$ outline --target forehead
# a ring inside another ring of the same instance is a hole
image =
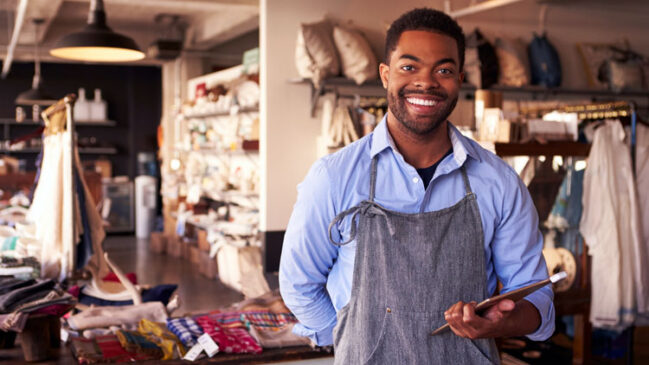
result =
[[[459,54],[456,40],[448,35],[424,30],[410,30],[402,33],[391,56],[391,61],[398,60],[402,55],[406,54],[414,56],[425,62],[435,62],[440,59],[449,58],[453,59],[458,63]]]

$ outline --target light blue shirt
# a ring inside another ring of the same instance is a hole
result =
[[[305,179],[298,187],[298,197],[285,234],[279,272],[280,291],[285,303],[300,321],[293,329],[296,334],[309,337],[320,346],[333,344],[332,331],[336,323],[336,312],[348,303],[351,293],[356,242],[340,247],[335,246],[328,241],[328,226],[336,215],[369,197],[371,159],[379,153],[375,201],[386,209],[408,213],[435,211],[452,206],[464,197],[465,191],[460,166],[465,165],[472,190],[476,194],[484,232],[484,247],[489,293],[494,293],[498,279],[503,285],[503,293],[547,278],[548,274],[542,254],[543,239],[538,227],[538,215],[526,187],[514,170],[498,157],[464,136],[449,122],[449,131],[453,152],[440,162],[427,190],[415,168],[407,163],[396,147],[390,135],[384,118],[375,131],[336,153],[323,157],[312,166]],[[539,311],[542,322],[536,332],[528,335],[531,340],[546,340],[554,331],[553,291],[549,285],[526,297]],[[336,241],[349,236],[351,223],[349,218],[336,226],[332,235]]]

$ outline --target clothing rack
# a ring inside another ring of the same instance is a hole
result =
[[[616,118],[630,118],[630,125],[631,129],[630,144],[631,156],[634,174],[635,174],[636,153],[637,131],[637,125],[638,121],[637,112],[637,105],[631,101],[614,101],[610,102],[604,102],[569,105],[553,108],[526,108],[521,110],[524,115],[534,115],[538,116],[546,112],[557,111],[568,113],[578,113],[578,119],[584,121],[588,120],[591,121]]]
[[[75,158],[74,150],[76,146],[75,139],[74,122],[72,116],[72,109],[76,98],[76,94],[69,94],[42,112],[41,115],[45,123],[45,127],[44,134],[49,135],[64,132],[66,129],[70,134],[70,170],[72,174],[71,179],[71,187],[70,198],[64,202],[73,216],[71,220],[72,228],[71,232],[74,232],[75,225],[74,214],[74,208],[76,203]],[[74,264],[77,258],[77,254],[76,249],[73,249],[71,259],[66,277],[71,277],[74,272]],[[66,118],[56,118],[56,114],[64,110]],[[71,234],[71,247],[75,247],[76,244],[75,235]]]

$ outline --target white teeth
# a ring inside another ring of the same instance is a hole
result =
[[[434,106],[436,103],[436,101],[432,100],[421,99],[417,98],[407,98],[406,100],[410,103],[412,104],[426,106]]]

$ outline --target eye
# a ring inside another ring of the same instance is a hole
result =
[[[449,76],[454,74],[454,70],[450,68],[442,68],[437,71],[440,74]]]
[[[410,65],[404,65],[400,67],[402,69],[400,70],[407,71],[412,71],[414,70],[414,66]]]

